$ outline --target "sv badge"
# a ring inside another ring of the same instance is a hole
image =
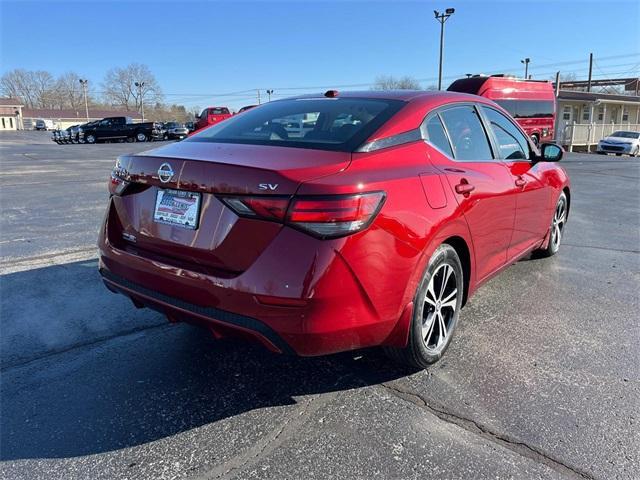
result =
[[[266,190],[275,191],[278,187],[279,184],[264,183],[260,183],[257,187],[261,190]]]

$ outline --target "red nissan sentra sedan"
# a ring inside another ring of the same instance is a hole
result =
[[[273,351],[311,356],[382,344],[396,358],[421,368],[438,360],[449,345],[465,302],[483,282],[530,251],[547,257],[558,252],[570,206],[569,179],[557,164],[563,149],[553,144],[542,144],[540,152],[505,111],[488,99],[465,94],[410,91],[328,93],[307,96],[271,102],[224,121],[182,142],[118,159],[110,180],[110,199],[99,239],[101,275],[110,290],[128,295],[137,307],[147,306],[165,313],[171,321],[185,321],[206,326],[217,337],[237,335],[256,339]]]

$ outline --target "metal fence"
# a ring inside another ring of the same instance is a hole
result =
[[[605,124],[594,123],[584,124],[571,123],[566,125],[558,137],[558,141],[567,149],[572,152],[575,146],[584,147],[588,150],[595,145],[603,138],[618,130],[636,131],[640,131],[640,124],[623,123],[613,124],[615,123]]]

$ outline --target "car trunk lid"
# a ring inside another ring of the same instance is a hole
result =
[[[350,153],[269,146],[259,146],[185,141],[144,153],[121,158],[120,163],[131,183],[123,196],[114,196],[113,206],[118,224],[115,241],[142,254],[162,255],[168,261],[183,262],[232,274],[245,271],[267,247],[283,226],[278,222],[239,217],[218,199],[225,195],[250,195],[292,197],[302,182],[339,172],[348,166],[351,157]],[[167,189],[198,193],[200,197],[199,223],[196,229],[162,223],[154,220],[158,191]],[[164,181],[158,172],[162,166]]]

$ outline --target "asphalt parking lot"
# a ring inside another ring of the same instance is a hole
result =
[[[105,182],[118,154],[148,149],[156,144],[55,145],[41,132],[0,133],[0,370],[0,475],[6,479],[335,478],[518,478],[640,479],[640,159],[568,153],[562,163],[572,178],[572,202],[567,232],[559,255],[549,259],[520,261],[481,289],[463,310],[457,337],[441,362],[426,371],[411,371],[392,364],[377,349],[310,359],[273,355],[255,345],[214,340],[195,327],[168,324],[158,313],[134,309],[126,299],[106,291],[97,274],[94,246],[107,195]]]

